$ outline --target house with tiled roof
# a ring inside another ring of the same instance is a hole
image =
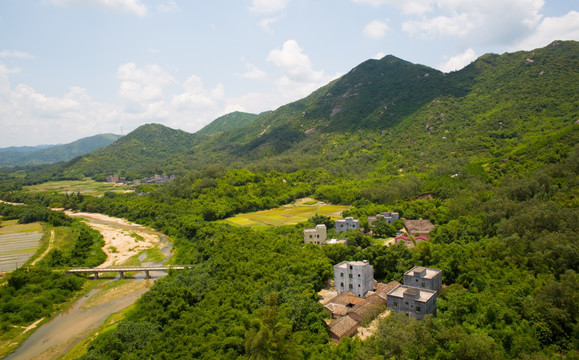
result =
[[[375,286],[375,294],[379,296],[385,301],[387,300],[387,293],[392,290],[399,285],[400,285],[400,283],[396,281],[392,281],[386,284],[382,283],[376,283]]]
[[[366,297],[364,302],[352,308],[348,313],[349,316],[356,321],[361,324],[368,323],[383,311],[385,310],[386,306],[386,301],[376,294],[371,294]]]
[[[413,237],[421,235],[428,235],[431,230],[435,227],[429,220],[420,218],[419,220],[410,220],[404,219],[404,228],[407,234]]]
[[[330,325],[330,329],[329,334],[332,341],[337,342],[342,338],[346,336],[352,337],[356,334],[359,323],[350,316],[344,316],[334,321]]]

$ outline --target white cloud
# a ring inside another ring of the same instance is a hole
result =
[[[477,58],[477,53],[472,49],[470,48],[460,54],[452,57],[446,62],[438,66],[439,69],[444,72],[449,72],[459,70],[469,64]]]
[[[252,0],[252,3],[250,7],[250,11],[256,13],[272,13],[279,12],[284,10],[291,0]]]
[[[575,11],[572,11],[565,15],[560,17],[550,17],[544,18],[533,34],[511,47],[511,51],[522,50],[531,50],[536,48],[543,47],[555,40],[579,40],[579,12]]]
[[[422,14],[428,12],[432,10],[432,6],[433,0],[406,0],[402,1],[398,0],[352,0],[356,3],[364,3],[369,4],[376,7],[379,7],[384,5],[393,6],[402,10],[406,14]]]
[[[0,52],[0,58],[15,58],[26,59],[30,59],[34,58],[33,56],[25,52],[18,51],[14,50],[4,50]]]
[[[283,71],[283,75],[276,80],[277,90],[284,99],[295,100],[301,97],[308,95],[313,91],[327,83],[338,76],[329,76],[324,74],[324,71],[316,71],[312,68],[309,57],[303,51],[295,40],[287,40],[281,49],[274,49],[268,55],[267,60],[273,63]]]
[[[432,11],[425,12],[418,18],[405,21],[403,25],[403,30],[423,38],[433,38],[445,36],[456,36],[464,39],[464,43],[485,45],[494,44],[510,45],[524,38],[539,25],[542,17],[541,10],[544,5],[544,0],[513,0],[507,1],[499,0],[474,1],[470,0],[439,0],[430,2],[433,6]]]
[[[165,2],[157,5],[157,9],[162,12],[167,13],[175,12],[176,11],[180,10],[180,6],[173,0],[169,0]]]
[[[117,75],[121,83],[119,93],[120,98],[128,103],[132,106],[146,102],[157,101],[162,100],[163,90],[166,86],[176,82],[172,76],[157,65],[148,65],[142,68],[138,68],[136,64],[132,63],[122,64],[118,69]]]
[[[452,35],[462,37],[466,36],[475,26],[473,22],[469,19],[469,15],[464,13],[462,14],[458,14],[451,17],[440,16],[428,20],[416,21],[408,21],[403,23],[403,30],[411,34],[418,34],[423,37],[435,37]]]
[[[379,60],[383,58],[383,57],[387,55],[383,52],[380,52],[376,54],[371,58],[374,59]]]
[[[386,36],[386,33],[389,29],[388,25],[384,22],[382,21],[374,20],[366,25],[363,31],[364,35],[365,35],[371,38],[378,39],[382,38]]]
[[[51,3],[55,5],[68,7],[69,6],[95,6],[112,10],[116,11],[120,11],[130,13],[140,16],[145,16],[148,10],[147,6],[142,3],[141,0],[50,0]]]
[[[283,18],[283,15],[280,15],[280,16],[269,18],[262,19],[258,24],[263,30],[269,33],[272,33],[271,25]]]
[[[246,72],[239,75],[242,78],[255,80],[264,79],[266,76],[266,72],[260,69],[256,66],[254,64],[248,63],[246,61],[246,67],[247,71]]]

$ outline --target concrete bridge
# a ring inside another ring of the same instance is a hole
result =
[[[101,268],[73,268],[64,272],[73,274],[88,273],[94,273],[94,279],[98,279],[98,274],[106,272],[118,272],[123,279],[125,272],[145,272],[147,278],[151,278],[150,271],[161,271],[178,270],[182,270],[187,269],[192,267],[192,265],[176,265],[172,266],[129,266],[123,267]]]

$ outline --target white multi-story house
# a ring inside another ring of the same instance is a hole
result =
[[[318,245],[323,245],[327,238],[327,227],[323,224],[319,224],[314,228],[308,228],[304,229],[304,243],[312,243]]]
[[[337,234],[338,233],[351,230],[357,230],[360,228],[359,224],[359,220],[352,217],[347,217],[345,218],[336,220],[335,225],[335,229]]]
[[[356,296],[361,297],[365,296],[368,291],[373,291],[374,284],[373,273],[373,266],[369,264],[367,260],[363,261],[344,261],[334,266],[334,286],[338,293],[338,294],[349,291],[353,292]]]

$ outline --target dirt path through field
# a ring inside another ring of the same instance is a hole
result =
[[[51,230],[51,233],[49,243],[47,248],[43,253],[43,254],[33,261],[31,265],[34,265],[41,260],[48,254],[51,249],[53,245],[55,234],[54,230]]]

